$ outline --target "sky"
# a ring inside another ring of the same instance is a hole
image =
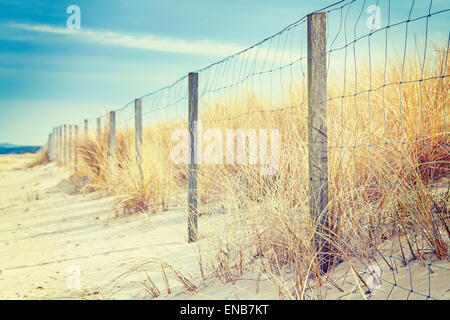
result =
[[[209,0],[162,0],[158,1],[150,0],[69,0],[46,1],[42,0],[0,0],[0,141],[23,145],[43,145],[53,127],[66,123],[80,123],[84,119],[100,116],[107,110],[116,109],[134,99],[168,84],[191,71],[201,68],[249,46],[275,33],[310,12],[332,4],[330,0],[301,1],[297,0],[229,0],[225,1]],[[81,12],[81,30],[68,30],[66,22],[70,15],[66,11],[70,5],[77,5]],[[393,12],[411,5],[410,1],[393,0]],[[443,20],[442,34],[447,34],[449,27],[448,20]],[[436,0],[432,3],[447,9],[446,0]],[[368,0],[367,4],[378,2]]]

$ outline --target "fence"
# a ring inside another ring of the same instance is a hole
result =
[[[128,161],[133,168],[126,172],[153,194],[144,200],[165,207],[173,195],[187,189],[188,209],[188,242],[199,240],[199,217],[213,214],[243,212],[228,224],[243,229],[232,235],[240,239],[242,246],[266,252],[268,243],[278,264],[298,259],[298,251],[308,251],[312,241],[319,271],[322,275],[351,256],[358,256],[358,273],[389,286],[386,299],[399,290],[409,297],[442,298],[433,295],[432,284],[435,271],[448,272],[448,238],[449,152],[446,99],[448,88],[449,8],[436,5],[431,1],[382,1],[349,0],[338,2],[306,16],[253,46],[181,78],[170,85],[145,95],[102,117],[84,120],[84,136],[78,135],[79,124],[54,128],[49,137],[49,158],[61,165],[78,170],[80,159],[78,146],[88,139],[100,141],[106,137],[108,167],[124,169],[123,161]],[[409,269],[409,281],[404,283],[397,279],[398,264]],[[241,238],[251,223],[253,238],[247,243]],[[415,279],[419,273],[428,275],[417,290]],[[267,239],[254,245],[254,237]],[[372,293],[374,288],[360,277]],[[237,253],[230,250],[223,259]]]

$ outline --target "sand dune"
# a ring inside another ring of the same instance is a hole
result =
[[[201,217],[199,230],[203,239],[196,244],[187,244],[187,237],[185,208],[182,204],[172,207],[166,212],[154,215],[139,214],[124,216],[121,210],[114,207],[114,198],[107,196],[100,196],[93,193],[84,195],[75,193],[69,180],[70,172],[52,164],[28,169],[20,168],[31,158],[5,156],[0,158],[0,270],[0,299],[149,299],[154,297],[147,289],[150,278],[159,291],[159,299],[279,299],[280,295],[277,286],[262,276],[258,276],[258,266],[249,266],[243,276],[237,281],[224,284],[208,274],[201,275],[198,253],[206,245],[208,233],[220,233],[227,215],[219,214]],[[442,299],[450,299],[448,270],[450,265],[447,261],[433,261],[433,274],[417,263],[402,267],[395,274],[387,269],[387,265],[379,264],[383,269],[383,285],[371,295],[362,294],[348,265],[343,263],[330,275],[335,285],[327,284],[319,290],[323,299],[386,299],[425,298],[430,289],[432,296]],[[160,264],[166,265],[165,271],[170,289],[169,295]],[[414,275],[414,293],[409,293],[411,269]],[[283,274],[284,280],[289,279],[291,273],[286,269]],[[180,281],[180,276],[193,286],[189,288]],[[79,279],[79,290],[74,280]],[[79,278],[74,271],[80,270]]]

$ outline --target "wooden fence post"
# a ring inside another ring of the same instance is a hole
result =
[[[72,125],[69,125],[68,142],[68,160],[69,168],[72,168],[72,153],[73,149],[72,132]]]
[[[327,119],[327,76],[326,53],[326,12],[314,13],[307,16],[307,56],[308,78],[308,144],[309,166],[309,199],[310,213],[314,222],[316,233],[314,237],[318,252],[319,265],[322,273],[326,273],[329,267],[330,261],[329,227],[328,214],[328,172]]]
[[[62,133],[62,128],[60,125],[58,129],[59,135],[59,150],[58,163],[60,167],[62,164],[63,154],[63,150]]]
[[[84,121],[84,138],[87,139],[88,137],[88,121],[86,118]]]
[[[65,125],[63,126],[64,130],[64,156],[63,165],[66,166],[67,162],[67,125]]]
[[[75,131],[74,148],[74,162],[75,170],[77,170],[78,160],[78,125],[75,125]]]
[[[52,161],[55,161],[57,157],[58,149],[58,142],[57,131],[57,127],[53,128],[53,148]]]
[[[48,156],[49,162],[52,162],[54,151],[54,134],[54,130],[53,128],[49,136],[49,141]]]
[[[197,208],[197,172],[198,142],[197,131],[198,109],[198,73],[189,73],[189,85],[188,118],[190,153],[188,168],[188,241],[189,243],[197,241],[198,237],[198,228],[197,219],[198,215]]]
[[[99,118],[101,117],[97,118],[97,140],[99,144],[101,141],[101,118]]]
[[[56,127],[54,128],[55,134],[55,151],[54,160],[56,164],[58,163],[59,147],[59,140],[58,127]]]
[[[136,156],[136,160],[139,170],[141,181],[141,183],[143,183],[142,154],[142,142],[143,144],[142,135],[142,103],[141,99],[136,99],[135,102],[135,138]]]
[[[52,133],[50,133],[48,137],[47,148],[47,156],[49,161],[51,161],[52,145]]]
[[[115,124],[116,115],[114,111],[109,112],[109,146],[108,155],[109,161],[111,166],[115,166],[116,162],[116,122]]]

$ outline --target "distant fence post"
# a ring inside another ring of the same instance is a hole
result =
[[[47,156],[49,160],[50,161],[51,161],[52,147],[52,133],[50,133],[48,137],[47,150]]]
[[[78,160],[78,129],[78,125],[75,125],[75,131],[74,148],[74,164],[75,170],[77,170]]]
[[[115,119],[116,119],[115,115],[116,115],[114,111],[109,112],[109,146],[108,155],[109,161],[111,166],[115,166],[116,160],[116,126]]]
[[[101,140],[101,118],[99,118],[101,117],[97,118],[97,140],[100,144]]]
[[[318,251],[319,264],[321,272],[324,273],[328,271],[330,260],[330,247],[328,239],[329,232],[328,213],[328,163],[327,154],[328,150],[327,141],[327,77],[326,54],[326,12],[320,12],[307,15],[307,56],[308,78],[308,145],[309,167],[309,200],[310,212],[316,228],[315,243]]]
[[[139,170],[141,181],[141,183],[143,183],[143,179],[142,158],[142,100],[140,99],[136,99],[135,102],[135,134],[136,156],[136,160]]]
[[[65,167],[67,163],[67,125],[65,125],[63,126],[64,130],[64,158],[63,163]]]
[[[57,127],[57,132],[58,146],[57,163],[58,167],[60,165],[61,161],[61,151],[62,153],[61,144],[61,132],[60,127]]]
[[[198,217],[197,206],[197,158],[198,142],[197,131],[198,109],[198,73],[189,73],[189,81],[188,122],[189,132],[190,154],[188,169],[188,241],[189,243],[197,241],[198,234],[197,215]]]
[[[62,164],[63,154],[63,145],[62,132],[62,128],[60,125],[58,129],[59,135],[59,156],[58,163],[61,167]]]
[[[52,145],[53,143],[52,161],[56,161],[55,160],[57,156],[58,142],[57,131],[57,127],[53,128],[53,140]]]
[[[73,167],[72,166],[72,153],[73,149],[72,132],[72,125],[69,125],[69,129],[68,146],[68,160],[69,168]]]
[[[56,127],[54,128],[55,136],[54,134],[55,144],[55,149],[54,160],[57,164],[58,160],[59,148],[59,143],[58,128]]]
[[[53,128],[49,136],[49,141],[48,154],[48,158],[49,162],[51,162],[54,154],[54,145],[55,147],[54,141],[54,137],[55,137],[54,133],[54,129]]]
[[[87,139],[88,135],[88,121],[86,118],[84,121],[84,138]]]

